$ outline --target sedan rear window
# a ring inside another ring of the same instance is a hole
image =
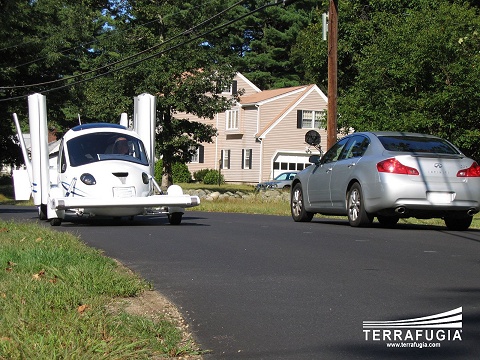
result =
[[[391,151],[399,152],[422,153],[429,153],[442,154],[457,155],[461,153],[447,141],[437,138],[410,136],[379,136],[378,138],[386,150]]]

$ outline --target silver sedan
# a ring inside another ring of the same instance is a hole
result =
[[[431,135],[397,132],[364,132],[351,134],[341,139],[322,156],[314,155],[310,157],[311,165],[297,175],[292,183],[291,198],[291,213],[295,221],[310,221],[315,214],[347,216],[351,226],[367,226],[372,223],[375,216],[383,226],[394,226],[400,218],[414,217],[419,218],[443,218],[447,227],[452,230],[467,230],[471,224],[472,218],[480,209],[480,166],[448,141]],[[313,145],[318,145],[319,137],[306,137],[306,141]]]
[[[278,189],[289,190],[290,190],[292,182],[294,178],[297,173],[297,171],[293,171],[295,172],[286,172],[282,173],[277,176],[272,180],[260,183],[256,185],[256,190]]]

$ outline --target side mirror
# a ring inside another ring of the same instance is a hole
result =
[[[321,157],[318,155],[311,155],[309,158],[309,162],[313,164],[318,165],[320,162]]]
[[[313,130],[309,130],[305,135],[305,142],[310,145],[316,147],[320,144],[321,140],[321,136],[320,135],[317,131]]]

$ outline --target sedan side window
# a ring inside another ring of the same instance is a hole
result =
[[[360,157],[363,156],[369,144],[369,139],[363,136],[354,136],[347,146],[345,150],[345,159],[354,158]]]
[[[322,164],[327,163],[333,162],[337,161],[349,139],[350,138],[344,138],[339,141],[328,150],[323,157],[321,161]]]

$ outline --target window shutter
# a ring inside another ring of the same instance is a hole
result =
[[[249,151],[249,159],[248,168],[251,169],[252,169],[252,160],[253,150],[251,149],[247,150]]]
[[[204,163],[204,147],[205,146],[201,145],[199,147],[199,163]]]
[[[232,85],[232,95],[237,95],[237,80],[233,80]]]
[[[231,155],[230,157],[231,153],[230,155],[231,150],[227,150],[228,158],[227,169],[230,169],[230,161]]]
[[[297,110],[297,127],[298,129],[302,128],[302,121],[303,119],[302,114],[302,110]]]
[[[242,160],[241,165],[242,163],[241,168],[244,169],[245,169],[245,152],[248,150],[244,149],[242,151]]]
[[[223,162],[224,154],[224,150],[221,150],[220,165],[220,169],[223,169]]]

